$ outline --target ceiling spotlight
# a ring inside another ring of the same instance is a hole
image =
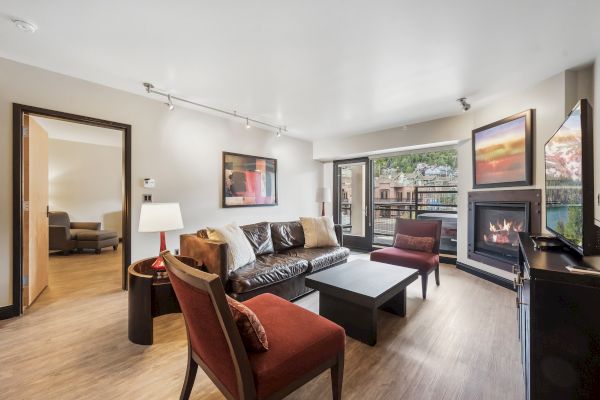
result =
[[[249,120],[250,119],[246,118],[246,129],[250,129],[251,127],[250,123],[249,125]]]
[[[38,28],[36,25],[30,22],[22,20],[17,19],[13,19],[12,21],[15,25],[15,26],[21,30],[32,34],[36,32]]]
[[[276,137],[279,137],[277,138],[281,137],[281,126],[276,133]]]
[[[463,97],[456,100],[461,104],[463,111],[464,112],[468,111],[471,107],[471,106],[467,101],[466,97]]]
[[[168,107],[168,108],[171,112],[174,108],[174,105],[171,98],[171,94],[167,95],[168,101],[169,102],[165,103]]]

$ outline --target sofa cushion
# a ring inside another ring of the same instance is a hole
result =
[[[333,219],[328,216],[324,216],[320,217],[300,217],[300,221],[303,228],[305,239],[305,243],[304,247],[309,248],[315,248],[336,246],[339,245],[335,232]]]
[[[308,262],[302,259],[282,254],[259,255],[255,261],[233,271],[228,275],[233,293],[242,293],[283,281],[300,275],[308,270]]]
[[[240,334],[243,344],[248,351],[267,351],[269,348],[267,336],[264,328],[257,316],[249,307],[228,296],[226,297],[230,311]]]
[[[95,230],[77,229],[78,232],[76,234],[77,240],[82,241],[100,241],[110,239],[117,238],[118,234],[114,231],[104,230]],[[71,234],[73,237],[73,231],[76,229],[72,229]]]
[[[279,222],[271,223],[271,228],[272,238],[275,250],[279,252],[288,248],[301,247],[305,244],[304,232],[300,221],[293,221],[289,222]]]
[[[260,353],[249,353],[249,359],[256,384],[257,398],[261,399],[266,398],[287,386],[320,365],[337,356],[345,347],[345,334],[344,329],[332,322],[316,314],[271,294],[264,294],[243,302],[255,312],[269,335],[269,351]]]
[[[418,269],[421,274],[425,274],[430,272],[436,268],[439,264],[439,256],[436,254],[417,251],[400,249],[393,247],[388,247],[371,252],[370,257],[371,260],[400,266],[409,268]]]
[[[263,222],[254,224],[242,226],[240,227],[246,236],[252,247],[256,255],[270,254],[274,252],[274,248],[271,233],[270,224],[267,222]]]
[[[215,228],[207,227],[208,239],[227,243],[227,250],[228,260],[227,265],[228,271],[231,271],[241,267],[251,262],[255,261],[256,257],[252,248],[241,228],[234,224],[229,224],[220,228]]]
[[[280,254],[285,254],[307,260],[309,264],[308,272],[310,273],[318,271],[343,261],[347,259],[350,254],[350,250],[344,247],[335,246],[337,247],[309,248],[295,248],[286,250]]]

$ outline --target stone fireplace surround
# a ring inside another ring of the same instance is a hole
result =
[[[539,234],[541,230],[541,204],[542,198],[540,189],[526,189],[522,190],[505,190],[473,191],[468,193],[468,258],[495,267],[508,271],[512,271],[512,265],[517,263],[516,257],[517,251],[515,247],[517,237],[517,231],[526,231],[533,234]],[[486,221],[480,221],[482,217],[487,217]]]

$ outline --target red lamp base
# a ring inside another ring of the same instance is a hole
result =
[[[157,278],[163,278],[167,277],[167,275],[163,257],[159,255],[154,262],[151,267],[155,273]],[[165,232],[160,232],[160,251],[161,253],[166,250],[166,243]]]

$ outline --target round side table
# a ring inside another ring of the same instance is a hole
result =
[[[159,316],[167,314],[181,312],[177,299],[168,277],[158,279],[154,275],[151,267],[156,257],[139,260],[128,267],[129,296],[128,337],[131,342],[143,345],[151,345],[153,341],[153,318]],[[191,257],[181,256],[176,256],[177,259],[192,267],[197,268],[197,261]]]

